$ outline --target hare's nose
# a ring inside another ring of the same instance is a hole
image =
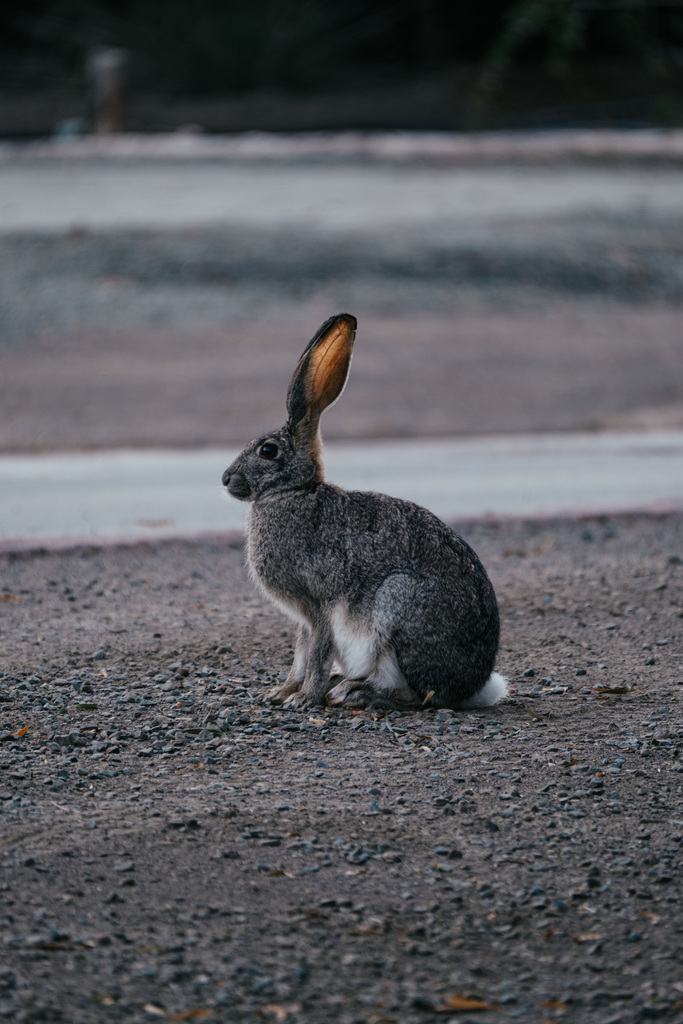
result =
[[[222,486],[227,487],[230,480],[230,470],[226,469],[222,476]]]

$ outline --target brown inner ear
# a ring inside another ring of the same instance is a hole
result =
[[[347,378],[352,346],[353,329],[347,321],[341,320],[318,345],[310,355],[307,377],[307,401],[311,413],[316,417],[339,397]]]

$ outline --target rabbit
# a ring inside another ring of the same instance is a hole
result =
[[[298,624],[293,664],[284,682],[267,693],[269,700],[290,707],[323,705],[365,707],[374,702],[416,700],[438,707],[462,708],[492,705],[507,694],[507,681],[493,670],[499,641],[499,614],[494,589],[479,559],[467,543],[429,511],[413,503],[373,492],[346,491],[325,481],[319,425],[321,413],[339,398],[348,377],[357,323],[354,316],[343,312],[324,322],[301,356],[288,388],[286,424],[248,444],[221,477],[230,496],[251,503],[247,532],[247,561],[253,579],[267,596]]]

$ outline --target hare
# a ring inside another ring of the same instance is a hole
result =
[[[266,595],[299,625],[293,663],[285,682],[268,692],[269,700],[290,706],[340,705],[363,708],[374,701],[412,699],[442,707],[460,708],[491,705],[507,694],[507,680],[493,671],[499,640],[499,614],[494,590],[479,559],[467,543],[429,511],[413,503],[372,492],[347,491],[325,482],[319,425],[321,413],[340,396],[348,376],[357,323],[355,317],[344,313],[328,318],[305,349],[288,387],[286,424],[250,443],[223,474],[222,483],[232,497],[251,503],[248,521],[247,556],[251,575]]]

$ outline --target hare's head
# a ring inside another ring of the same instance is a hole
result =
[[[271,491],[284,491],[308,487],[324,480],[319,425],[321,413],[338,399],[348,378],[357,319],[346,313],[331,317],[323,324],[306,348],[291,379],[287,395],[288,422],[283,426],[250,443],[223,474],[222,481],[231,496],[241,500],[252,501]]]

